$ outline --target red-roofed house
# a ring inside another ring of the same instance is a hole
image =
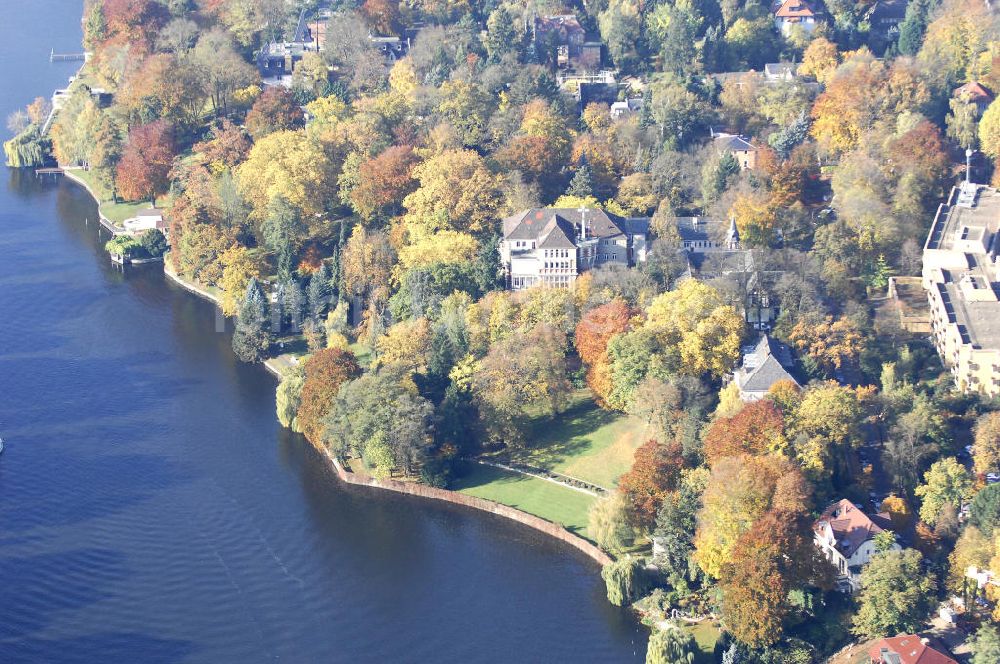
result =
[[[775,24],[784,36],[788,36],[794,26],[798,26],[807,33],[811,33],[818,25],[819,21],[824,17],[823,11],[816,5],[805,0],[783,0],[774,8]]]
[[[976,104],[978,110],[981,115],[992,102],[996,98],[990,90],[980,83],[976,81],[971,81],[953,90],[953,96],[957,98],[964,98],[970,103]]]
[[[918,636],[903,634],[895,637],[883,639],[877,642],[870,648],[869,653],[872,664],[957,664],[956,660],[932,648],[922,641]]]
[[[860,587],[860,575],[862,567],[868,564],[876,551],[874,539],[876,535],[889,528],[890,522],[887,514],[880,514],[870,517],[861,509],[845,498],[830,505],[814,524],[814,543],[837,570],[838,576],[838,585],[843,591],[856,592]],[[893,549],[902,548],[897,544],[893,544]]]

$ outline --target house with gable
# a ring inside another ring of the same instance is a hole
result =
[[[864,19],[869,23],[870,33],[884,40],[894,38],[899,32],[899,25],[904,21],[909,0],[876,0],[864,14]]]
[[[971,81],[953,90],[953,96],[956,98],[964,99],[969,103],[975,104],[980,116],[985,112],[986,108],[994,101],[995,97],[994,93],[982,84],[976,81]]]
[[[750,141],[743,137],[738,135],[726,133],[713,133],[713,142],[720,155],[732,155],[742,169],[752,170],[756,168],[757,149]]]
[[[787,37],[795,26],[798,26],[807,33],[812,33],[824,17],[823,10],[817,5],[810,1],[804,0],[780,0],[775,5],[773,10],[776,26],[781,32],[783,36]]]
[[[745,402],[757,401],[765,397],[772,386],[780,381],[790,381],[796,385],[800,385],[787,369],[792,366],[792,356],[789,348],[766,334],[762,334],[755,344],[743,348],[742,365],[733,373],[733,379],[737,386],[741,399]]]
[[[871,646],[868,653],[871,664],[958,664],[956,660],[930,646],[927,640],[912,634],[901,634],[894,637],[881,639]]]
[[[499,249],[508,287],[512,290],[521,290],[538,285],[569,287],[579,275],[589,270],[604,266],[632,267],[646,259],[649,218],[622,218],[597,208],[534,208],[525,210],[503,220],[503,234]]]
[[[585,29],[574,14],[537,16],[534,21],[534,32],[533,36],[536,47],[544,49],[554,47],[556,51],[556,63],[559,68],[573,67],[588,70],[598,70],[601,63],[602,45],[600,41],[589,40]]]
[[[876,553],[875,536],[892,526],[887,513],[881,513],[870,517],[859,507],[844,498],[827,507],[814,525],[814,543],[838,572],[838,589],[847,592],[855,592],[860,589],[860,570],[871,561],[872,556]],[[900,546],[894,542],[891,550],[900,550]]]

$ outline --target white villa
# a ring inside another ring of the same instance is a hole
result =
[[[847,592],[856,592],[860,587],[860,572],[876,552],[874,537],[890,527],[888,515],[883,513],[870,518],[861,508],[845,499],[830,504],[814,525],[814,543],[837,570],[839,590]],[[893,545],[892,549],[897,550],[901,548],[898,543]]]

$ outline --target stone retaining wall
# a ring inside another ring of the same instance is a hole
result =
[[[503,504],[449,490],[432,487],[414,482],[403,482],[389,479],[385,480],[360,476],[345,469],[334,456],[324,449],[320,449],[330,462],[339,478],[347,484],[370,487],[447,502],[495,514],[522,524],[569,544],[603,566],[612,562],[610,557],[593,544],[569,532],[562,526]],[[171,262],[164,260],[164,271],[167,277],[187,290],[217,304],[219,301],[217,297],[182,278],[172,269]],[[280,380],[281,372],[279,368],[265,361],[265,368]]]
[[[321,450],[329,460],[339,478],[346,483],[361,486],[367,486],[395,492],[443,501],[495,514],[520,523],[573,546],[602,566],[612,563],[610,557],[593,544],[571,533],[559,525],[509,506],[453,491],[432,487],[414,482],[404,482],[388,479],[384,480],[368,477],[363,477],[346,470],[334,456],[327,451]]]

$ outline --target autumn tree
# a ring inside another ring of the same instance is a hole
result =
[[[887,551],[875,555],[867,566],[862,570],[859,609],[853,620],[853,633],[865,638],[875,638],[902,633],[913,633],[921,629],[934,606],[934,582],[923,568],[923,556],[913,548],[899,551]]]
[[[225,316],[231,316],[236,314],[242,298],[251,279],[259,279],[261,275],[258,264],[253,258],[247,248],[238,244],[234,244],[219,256],[219,262],[222,267],[222,274],[219,286],[223,291],[220,307]]]
[[[634,454],[634,460],[631,468],[619,478],[618,488],[630,504],[632,514],[638,526],[646,530],[652,530],[658,512],[666,495],[677,488],[683,463],[680,445],[675,442],[664,444],[651,439],[637,449]]]
[[[280,86],[269,86],[263,92],[247,114],[245,124],[248,132],[257,140],[275,132],[293,129],[302,124],[303,116],[301,108],[287,88]]]
[[[622,299],[616,299],[603,305],[594,308],[586,312],[576,327],[574,341],[578,353],[582,361],[588,365],[587,383],[601,401],[605,401],[611,388],[610,365],[607,354],[607,345],[612,337],[627,330],[634,312]]]
[[[717,417],[708,428],[704,440],[704,453],[710,465],[722,458],[746,454],[756,456],[772,453],[782,453],[787,445],[784,432],[784,417],[771,400],[765,399],[746,404],[733,417]]]
[[[317,351],[304,362],[305,379],[303,383],[297,420],[303,434],[314,444],[319,444],[323,430],[322,420],[329,412],[339,389],[342,384],[357,377],[362,372],[353,354],[346,350],[333,348]]]
[[[245,130],[229,120],[225,119],[211,129],[210,139],[194,144],[193,151],[201,156],[204,162],[214,170],[221,171],[223,167],[233,168],[245,159],[250,149],[251,144]]]
[[[118,193],[126,200],[136,201],[146,199],[154,201],[157,195],[166,192],[169,184],[169,175],[171,166],[176,153],[173,138],[173,128],[163,120],[156,121],[136,127],[131,130],[116,172],[116,181]]]
[[[320,143],[300,131],[276,131],[256,140],[245,161],[236,168],[236,179],[240,192],[245,198],[251,209],[251,218],[259,224],[267,217],[271,201],[279,194],[301,212],[307,225],[324,211],[326,202],[334,198],[337,166]]]
[[[915,494],[922,499],[919,515],[923,521],[932,525],[937,523],[945,506],[949,505],[956,509],[960,508],[963,501],[970,493],[972,482],[965,468],[953,457],[948,457],[933,463],[924,476],[924,483],[916,488]]]
[[[349,198],[352,206],[356,212],[366,220],[372,220],[378,217],[394,215],[400,211],[400,205],[404,198],[416,188],[416,182],[413,176],[413,169],[419,159],[410,146],[391,146],[376,156],[359,163],[357,186],[350,191]]]
[[[834,478],[844,479],[849,476],[849,453],[862,442],[861,429],[865,415],[863,399],[868,395],[868,391],[840,385],[833,381],[815,383],[805,390],[790,427],[790,437],[795,458],[810,478],[820,483]]]
[[[731,558],[740,536],[748,530],[754,522],[771,509],[792,514],[803,513],[807,510],[810,498],[810,490],[800,470],[790,461],[776,457],[760,457],[729,457],[721,459],[712,469],[711,476],[702,498],[703,506],[699,513],[695,544],[695,561],[708,576],[718,578],[725,562]]]
[[[991,472],[996,472],[1000,467],[1000,410],[979,416],[975,425],[975,434],[972,451],[975,473],[982,475]]]
[[[509,170],[518,170],[531,181],[537,181],[543,190],[552,189],[561,179],[560,171],[569,158],[572,144],[572,135],[564,119],[557,111],[554,106],[539,99],[531,102],[525,107],[519,130],[497,156],[501,163]]]
[[[819,82],[825,84],[832,76],[840,61],[837,45],[822,36],[812,40],[804,51],[801,64],[798,69],[798,74],[804,76],[812,76]]]
[[[492,437],[520,444],[527,418],[533,411],[552,416],[562,411],[571,388],[566,373],[565,351],[566,341],[565,334],[549,325],[541,323],[525,333],[517,332],[493,345],[485,357],[480,361],[473,377],[472,386],[483,417]]]
[[[807,585],[829,589],[832,585],[832,568],[813,543],[810,521],[805,513],[776,511],[767,513],[750,526],[737,540],[729,560],[721,566],[720,585],[722,593],[722,609],[728,631],[739,641],[755,648],[768,647],[782,637],[782,622],[791,610],[789,592]]]
[[[818,370],[829,376],[838,371],[855,366],[863,349],[864,339],[856,324],[849,318],[842,316],[836,320],[830,315],[824,319],[804,318],[797,323],[789,335],[789,341],[807,354]]]
[[[653,300],[647,309],[647,321],[645,327],[654,333],[658,341],[665,346],[675,348],[679,354],[681,373],[697,376],[705,374],[721,376],[731,370],[738,358],[744,325],[742,318],[731,305],[725,304],[720,293],[712,287],[697,280],[692,279],[681,282],[675,290],[664,293]]]

